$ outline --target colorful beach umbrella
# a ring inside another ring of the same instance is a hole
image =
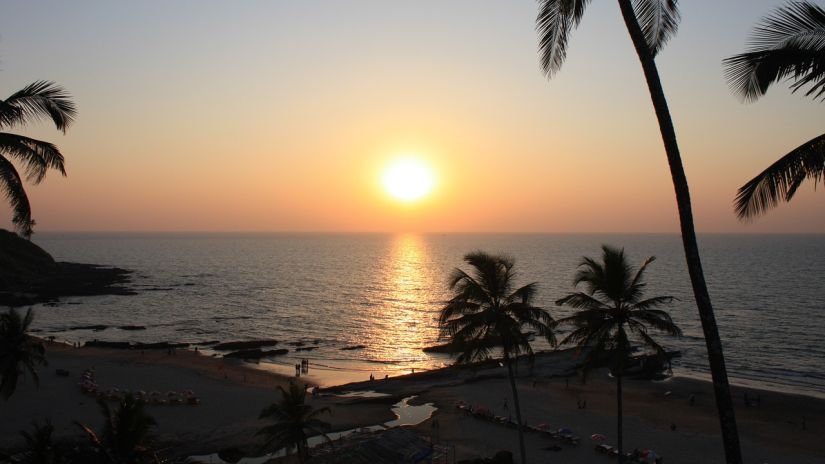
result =
[[[606,438],[606,436],[602,434],[596,433],[591,435],[591,439],[594,441],[604,441]]]

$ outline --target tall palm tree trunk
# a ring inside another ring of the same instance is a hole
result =
[[[685,252],[687,265],[706,343],[727,464],[742,464],[742,459],[737,428],[720,338],[701,264],[693,221],[689,189],[681,158],[674,128],[653,56],[649,48],[637,19],[630,0],[618,0],[624,21],[643,69],[649,91],[655,111],[669,164],[678,207],[683,245]]]
[[[623,421],[622,410],[623,412],[622,403],[622,375],[616,375],[617,393],[617,426],[618,448],[619,451],[618,462],[620,464],[624,463],[623,438]]]
[[[515,381],[514,371],[511,359],[508,353],[505,350],[504,359],[508,369],[508,376],[513,395],[513,399],[518,427],[518,433],[521,461],[522,464],[526,464],[526,454],[523,433],[523,428],[521,415],[520,404]]]

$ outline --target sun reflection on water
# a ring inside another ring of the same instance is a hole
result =
[[[392,239],[386,263],[380,273],[380,287],[384,293],[380,307],[376,308],[380,314],[374,314],[375,324],[371,324],[367,331],[373,339],[379,339],[382,343],[372,345],[381,347],[381,352],[376,354],[380,359],[400,361],[409,366],[414,366],[416,361],[422,361],[428,358],[420,349],[434,342],[437,336],[437,329],[434,323],[433,306],[436,302],[439,282],[434,278],[431,259],[426,242],[418,235],[399,235]]]

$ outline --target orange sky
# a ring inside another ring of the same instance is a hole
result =
[[[64,136],[46,126],[35,126],[24,133],[57,143],[67,158],[67,179],[51,173],[41,185],[28,188],[39,230],[434,232],[672,232],[678,231],[673,192],[661,143],[640,70],[614,2],[594,2],[582,27],[574,33],[568,61],[558,76],[548,83],[539,69],[534,28],[535,2],[324,2],[175,2],[171,5],[11,1],[0,19],[1,93],[9,94],[36,79],[55,79],[74,95],[80,110],[77,124]],[[742,50],[750,26],[779,1],[748,1],[749,11],[707,0],[683,3],[683,27],[658,60],[672,110],[693,195],[697,229],[707,232],[825,232],[821,193],[807,185],[795,200],[749,225],[737,222],[730,207],[736,188],[787,151],[822,132],[823,106],[778,85],[759,103],[744,105],[731,95],[722,77],[720,59]],[[388,197],[380,185],[381,168],[394,157],[413,153],[434,166],[438,185],[427,199],[406,206]],[[6,203],[0,206],[0,227],[10,227]]]

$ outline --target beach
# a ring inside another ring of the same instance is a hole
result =
[[[95,398],[82,393],[78,384],[83,371],[93,368],[96,382],[103,388],[167,392],[192,390],[201,404],[147,405],[147,410],[157,421],[156,444],[173,455],[205,455],[234,446],[253,452],[261,441],[253,435],[264,423],[256,418],[262,409],[280,397],[275,387],[287,385],[291,378],[248,366],[242,362],[204,355],[188,350],[116,350],[96,348],[76,348],[56,343],[47,344],[49,366],[40,369],[40,386],[37,390],[30,380],[21,384],[12,399],[0,405],[0,448],[9,449],[20,444],[18,431],[29,427],[32,421],[50,419],[59,437],[81,436],[75,420],[99,429],[102,421]],[[323,417],[336,431],[381,424],[395,418],[389,407],[400,399],[415,395],[414,403],[433,403],[438,409],[433,417],[415,426],[420,434],[447,445],[458,459],[489,456],[502,449],[517,450],[516,430],[472,416],[456,407],[458,403],[485,407],[498,416],[515,415],[505,370],[493,362],[473,367],[454,367],[324,389],[321,396],[309,399],[314,407],[329,407],[332,413]],[[536,433],[525,434],[529,462],[601,463],[612,459],[595,452],[591,434],[605,434],[605,443],[615,445],[616,415],[615,383],[601,371],[592,371],[584,385],[575,375],[573,350],[538,354],[531,375],[527,363],[521,363],[517,381],[525,424],[545,424],[552,429],[570,428],[581,440],[577,447]],[[723,453],[710,383],[702,380],[676,377],[660,382],[625,380],[623,389],[625,450],[652,448],[669,463],[723,463]],[[734,387],[738,422],[746,463],[820,463],[825,446],[818,436],[824,431],[825,400],[773,391]],[[337,394],[348,391],[376,391],[388,396],[373,398],[342,397]],[[760,403],[745,407],[744,394]],[[69,371],[69,377],[56,376],[56,368]],[[558,443],[560,452],[546,449]]]

